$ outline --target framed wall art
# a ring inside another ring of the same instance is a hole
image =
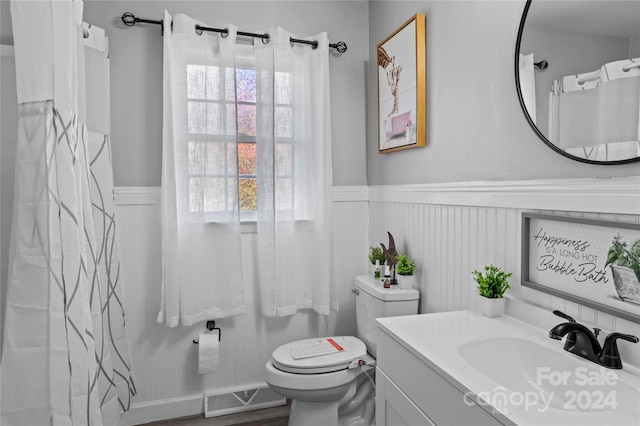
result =
[[[378,153],[386,153],[405,149],[425,146],[426,142],[426,21],[425,15],[418,13],[397,29],[377,46],[378,96]]]
[[[604,221],[529,213],[522,213],[522,286],[533,288],[640,324],[640,266],[639,262],[640,250],[640,224]]]

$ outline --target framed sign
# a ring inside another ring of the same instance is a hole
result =
[[[426,146],[426,56],[425,15],[419,13],[406,22],[377,46],[379,140],[378,153],[386,153],[404,149]]]
[[[522,213],[522,281],[524,285],[640,324],[640,266],[639,262],[640,250],[640,224],[612,222],[528,213]]]

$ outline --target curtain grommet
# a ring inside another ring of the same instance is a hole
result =
[[[195,28],[195,33],[199,36],[200,36],[204,33],[203,32],[200,26],[196,24],[194,28]]]
[[[270,40],[270,35],[269,33],[265,33],[261,38],[263,44],[265,45],[269,44]]]

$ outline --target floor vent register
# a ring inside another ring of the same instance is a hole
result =
[[[235,413],[272,407],[286,404],[286,399],[265,385],[254,388],[222,393],[205,393],[204,399],[205,411],[205,418],[213,417]]]

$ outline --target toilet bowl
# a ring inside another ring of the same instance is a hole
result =
[[[283,345],[274,351],[272,359],[267,362],[265,380],[272,389],[293,401],[288,425],[320,425],[324,426],[335,425],[369,425],[373,424],[375,387],[373,380],[374,368],[370,366],[374,363],[374,359],[366,353],[366,348],[363,342],[352,336],[337,336],[328,338],[304,340]],[[290,348],[328,341],[334,342],[342,349],[333,353],[296,359],[290,354]]]
[[[414,289],[384,288],[381,283],[369,276],[358,276],[355,280],[357,326],[358,336],[341,336],[307,339],[282,345],[275,350],[266,365],[265,381],[275,391],[292,401],[289,426],[368,426],[374,424],[375,398],[375,388],[376,318],[402,315],[417,314],[419,293]]]

